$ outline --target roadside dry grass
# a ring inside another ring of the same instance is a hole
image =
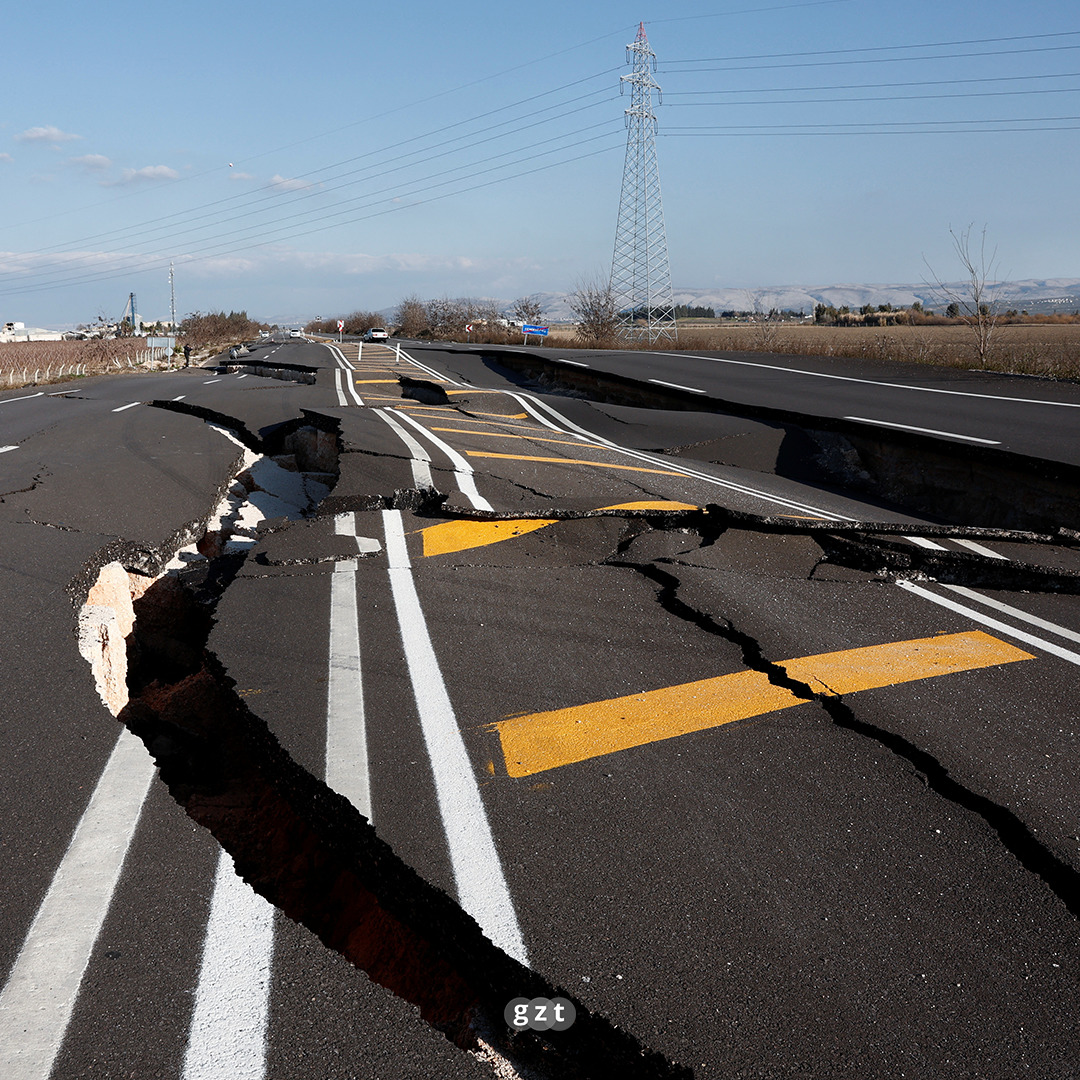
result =
[[[771,352],[777,354],[839,357],[870,360],[921,363],[961,368],[979,367],[972,331],[963,325],[930,326],[846,327],[788,324],[772,324],[773,334],[765,336],[760,325],[721,326],[680,326],[678,343],[664,342],[653,347],[662,350]],[[1056,378],[1080,378],[1080,324],[1007,324],[996,327],[987,370]],[[553,329],[547,343],[564,348],[576,347],[573,330]]]
[[[177,365],[175,359],[170,361],[169,352],[163,349],[149,350],[137,339],[118,339],[109,341],[16,342],[0,344],[0,390],[17,387],[48,384],[85,376],[115,373],[119,371],[151,371]]]

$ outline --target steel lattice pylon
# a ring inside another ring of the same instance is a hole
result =
[[[655,140],[657,122],[652,103],[652,92],[661,90],[652,77],[656,67],[656,57],[649,45],[642,22],[636,40],[627,47],[627,62],[632,64],[632,74],[622,76],[622,85],[631,85],[631,106],[626,110],[627,144],[610,284],[619,319],[619,335],[632,340],[653,340],[676,337],[676,326]]]

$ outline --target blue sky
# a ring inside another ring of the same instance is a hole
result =
[[[264,318],[300,318],[391,306],[405,295],[513,297],[568,288],[610,268],[625,143],[619,79],[640,19],[658,56],[658,148],[673,282],[691,288],[917,282],[956,271],[948,229],[983,224],[1008,278],[1080,277],[1076,243],[1080,202],[1073,195],[1080,129],[1080,10],[1074,0],[704,0],[677,4],[549,1],[524,16],[489,0],[399,5],[188,0],[184,5],[40,0],[6,11],[0,92],[0,319],[54,327],[120,314],[131,290],[145,318],[169,317],[168,265],[175,262],[177,311],[241,308]]]

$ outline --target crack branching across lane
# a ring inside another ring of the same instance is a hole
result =
[[[770,684],[788,691],[801,700],[818,703],[834,724],[877,743],[918,770],[930,790],[983,819],[995,832],[1003,845],[1030,872],[1042,878],[1073,917],[1080,917],[1080,872],[1053,853],[1014,812],[985,796],[964,786],[932,755],[901,735],[859,718],[843,697],[816,689],[808,683],[793,677],[783,663],[768,660],[756,640],[727,621],[722,622],[688,604],[679,597],[680,582],[677,576],[655,565],[616,559],[609,564],[635,570],[656,586],[656,600],[670,613],[738,646],[748,669],[765,674]]]

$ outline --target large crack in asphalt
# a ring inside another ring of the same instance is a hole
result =
[[[965,810],[977,815],[995,832],[1003,846],[1031,873],[1039,877],[1074,917],[1080,917],[1080,873],[1052,852],[1014,812],[960,783],[938,759],[903,736],[859,718],[841,695],[819,693],[806,683],[791,677],[783,665],[767,659],[759,642],[727,620],[721,622],[709,614],[690,605],[680,598],[680,578],[655,564],[615,558],[607,564],[633,570],[655,586],[657,600],[666,612],[740,648],[746,668],[765,674],[771,684],[782,687],[805,701],[816,702],[837,727],[848,730],[885,748],[920,773],[928,789]]]
[[[215,424],[229,420],[228,433],[244,450],[197,537],[187,526],[158,548],[135,548],[121,541],[98,554],[69,589],[80,606],[80,649],[92,665],[100,695],[121,722],[147,746],[172,797],[231,854],[238,874],[265,898],[375,980],[417,1007],[427,1022],[502,1078],[598,1080],[611,1076],[657,1080],[693,1077],[691,1070],[670,1061],[496,947],[454,899],[422,878],[388,846],[349,801],[297,764],[236,691],[236,684],[207,644],[218,603],[242,566],[253,543],[240,503],[261,489],[257,477],[267,443],[227,417],[191,406],[183,410]],[[576,1022],[565,1031],[515,1030],[503,1018],[507,1003],[518,998],[561,998],[574,1002]],[[273,446],[323,468],[326,426],[313,430],[300,420],[277,431]],[[382,506],[410,501],[436,510],[444,498],[435,492],[406,490],[384,498]]]

